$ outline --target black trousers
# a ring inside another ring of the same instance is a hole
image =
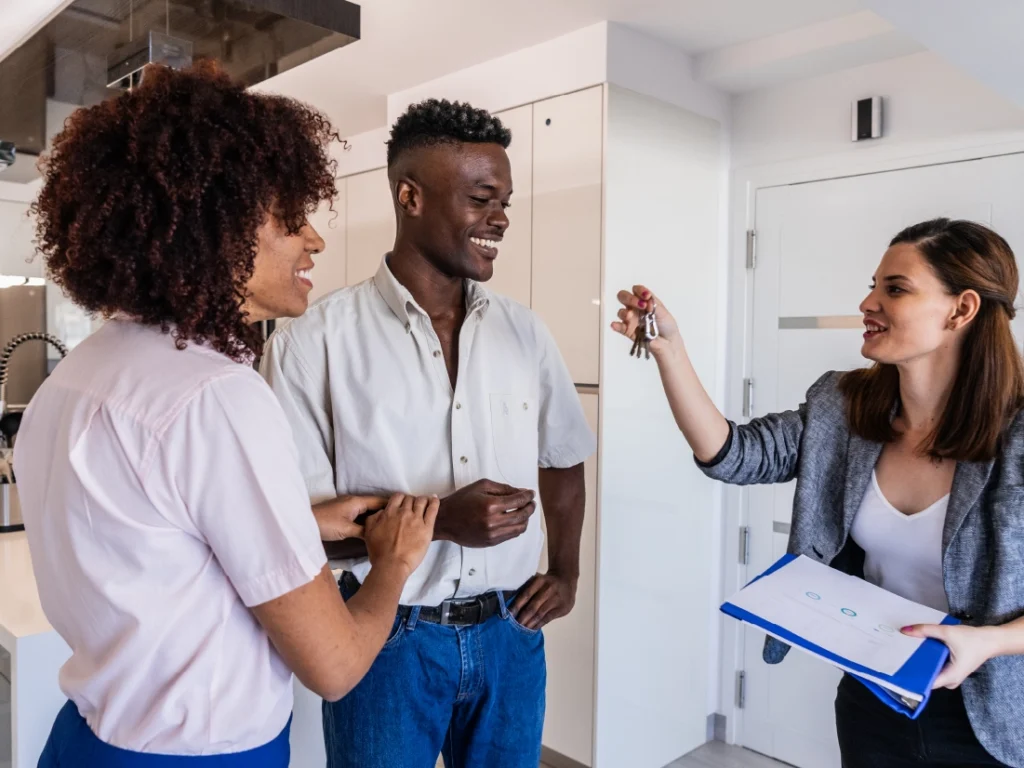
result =
[[[916,721],[888,708],[857,680],[845,674],[839,686],[835,704],[837,728],[843,768],[905,768],[925,766],[939,766],[963,768],[1006,766],[990,755],[980,744],[974,734],[959,690],[939,689],[933,691],[926,709]]]

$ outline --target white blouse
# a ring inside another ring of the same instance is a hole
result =
[[[24,416],[15,449],[15,469],[36,578],[45,614],[74,652],[60,672],[60,685],[101,740],[132,751],[185,755],[204,755],[249,750],[272,740],[285,726],[292,710],[292,676],[249,609],[309,583],[327,562],[301,474],[291,430],[272,392],[254,370],[206,347],[191,345],[178,351],[172,338],[153,328],[117,319],[106,324],[71,353],[42,385]]]
[[[942,552],[942,537],[949,498],[948,494],[924,510],[908,516],[891,505],[882,492],[873,471],[871,481],[852,525],[851,536],[865,552],[864,576],[867,581],[905,598],[944,612],[949,610],[943,579]]]

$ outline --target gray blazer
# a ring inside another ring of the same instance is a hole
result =
[[[807,556],[854,575],[863,576],[863,551],[847,536],[883,446],[852,435],[847,423],[844,399],[837,387],[841,373],[832,372],[819,379],[808,392],[805,403],[795,411],[772,414],[732,428],[728,442],[716,459],[701,468],[710,478],[739,485],[779,483],[797,479],[788,552]],[[943,563],[944,583],[951,614],[970,625],[1000,625],[1024,615],[1024,415],[1019,415],[1007,429],[997,460],[983,463],[960,462],[956,467],[943,535]],[[979,741],[995,758],[1016,768],[1024,768],[1024,655],[992,659],[962,683],[962,690],[970,722]],[[771,637],[765,643],[764,658],[769,663],[780,663],[790,648]]]

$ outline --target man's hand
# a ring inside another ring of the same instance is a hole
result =
[[[442,499],[435,529],[435,539],[451,541],[462,546],[477,548],[491,547],[519,536],[526,531],[530,517],[536,509],[535,493],[528,489],[519,489],[503,484],[484,479],[469,485]]]
[[[383,497],[367,496],[350,496],[346,495],[314,506],[313,510],[320,532],[321,540],[326,542],[339,541],[350,538],[363,538],[363,526],[355,522],[357,518],[368,512],[381,510],[387,505],[388,499]]]
[[[567,578],[550,572],[546,574],[538,574],[527,583],[510,608],[510,612],[522,626],[532,630],[539,630],[551,621],[566,615],[574,608],[578,578]]]

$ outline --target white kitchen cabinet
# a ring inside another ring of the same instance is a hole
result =
[[[10,655],[0,648],[0,768],[10,768],[13,762],[12,751],[12,724],[11,701],[11,670]]]
[[[597,492],[598,457],[596,453],[585,461],[586,504],[580,554],[580,575],[574,609],[569,615],[553,622],[544,629],[548,676],[545,726],[543,736],[544,746],[585,766],[591,766],[594,736],[596,573],[598,513]],[[595,393],[581,393],[580,398],[589,425],[594,434],[598,434],[599,395]],[[548,562],[546,548],[540,566],[540,572],[547,572]]]
[[[347,223],[346,228],[347,254],[346,284],[352,286],[372,277],[376,274],[383,256],[393,248],[396,230],[395,217],[386,168],[375,170],[347,177]]]
[[[43,259],[36,255],[35,240],[35,219],[29,216],[29,203],[0,200],[0,238],[4,244],[0,252],[0,275],[34,277],[43,277]]]
[[[496,115],[512,133],[512,142],[507,151],[510,160],[513,189],[510,207],[507,211],[510,224],[504,236],[494,268],[494,275],[487,285],[491,290],[509,297],[525,306],[530,306],[531,300],[533,145],[533,105],[525,105]]]
[[[314,255],[315,267],[312,274],[313,287],[309,299],[311,303],[321,296],[343,287],[347,284],[347,195],[348,179],[342,178],[336,182],[338,192],[331,205],[323,202],[320,207],[310,218],[310,223],[325,242],[325,247],[321,253]]]
[[[597,87],[536,103],[533,110],[533,159],[532,307],[550,328],[576,384],[599,384],[602,205],[603,88]]]

